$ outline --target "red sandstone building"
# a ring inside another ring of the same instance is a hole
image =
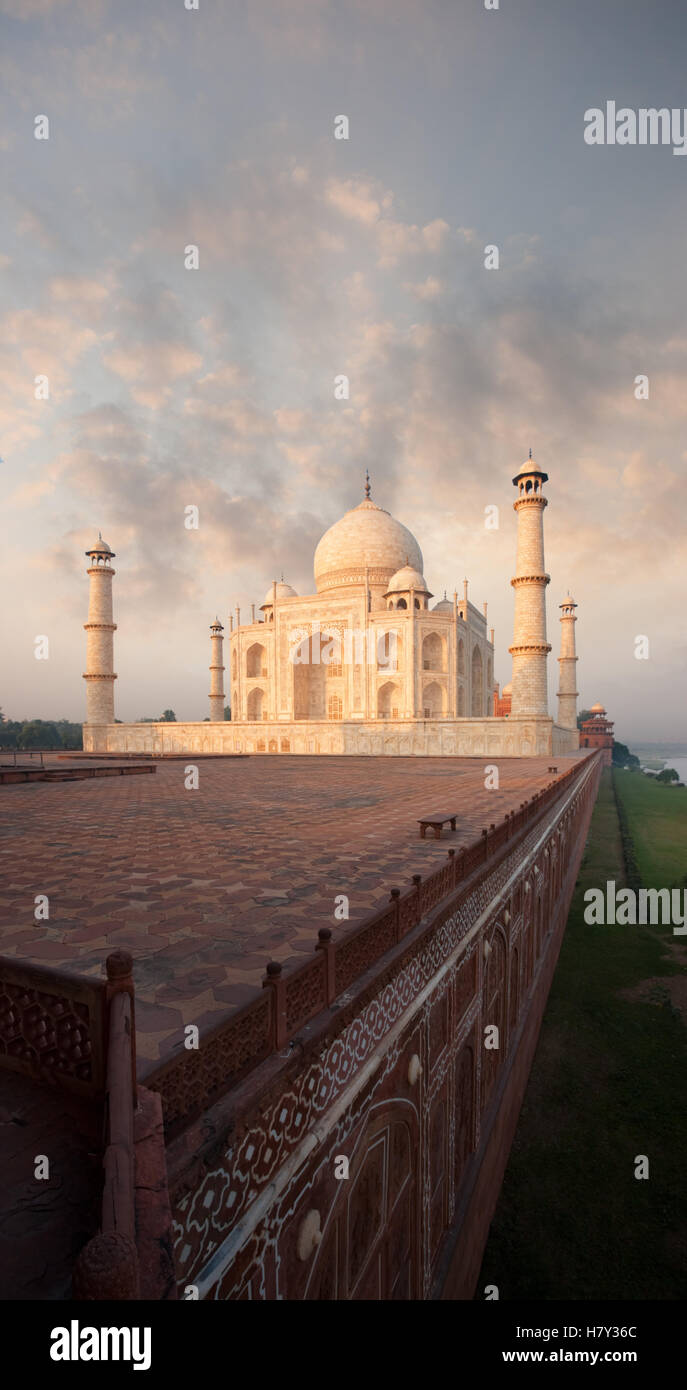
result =
[[[590,710],[591,717],[582,723],[580,737],[580,747],[603,750],[603,766],[611,766],[614,737],[613,730],[615,724],[607,719],[605,708],[598,702]]]
[[[500,695],[499,692],[499,684],[495,683],[493,691],[493,714],[495,718],[505,717],[509,717],[511,713],[512,695],[512,685],[509,683],[504,686]]]

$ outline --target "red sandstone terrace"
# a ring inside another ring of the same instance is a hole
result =
[[[409,888],[413,874],[426,874],[445,861],[448,844],[459,849],[553,781],[547,758],[500,760],[500,789],[485,790],[484,759],[279,758],[201,763],[199,791],[184,790],[184,762],[158,763],[156,777],[82,782],[67,786],[13,787],[0,804],[2,898],[0,908],[2,955],[101,977],[106,954],[120,947],[131,951],[135,962],[139,1076],[181,1045],[186,1023],[209,1029],[260,991],[267,961],[279,961],[286,971],[314,952],[319,927],[330,926],[338,941],[370,912],[387,904],[391,888]],[[447,798],[460,814],[459,827],[439,844],[418,842],[417,821],[434,804],[441,808]],[[34,921],[34,898],[39,892],[49,897],[49,920]],[[336,896],[349,897],[350,922],[334,919]],[[561,774],[576,761],[573,755],[559,760]]]
[[[546,759],[500,760],[500,790],[486,790],[483,760],[260,759],[202,764],[199,790],[184,790],[184,764],[159,764],[157,777],[9,787],[2,803],[3,850],[11,892],[0,960],[0,1083],[11,1104],[0,1135],[11,1156],[0,1206],[0,1244],[7,1298],[383,1299],[471,1298],[518,1115],[598,786],[600,753],[561,758],[557,777]],[[460,807],[450,846],[417,839],[417,821],[432,803]],[[30,1176],[48,1126],[55,1166],[50,1189]],[[199,1025],[199,1046],[184,1047],[184,1023]],[[33,920],[35,897],[50,900],[49,919]],[[500,1048],[486,1051],[482,1040],[496,1025]],[[344,894],[351,902],[348,922],[333,911]],[[350,1167],[346,1183],[334,1171],[343,1156]]]

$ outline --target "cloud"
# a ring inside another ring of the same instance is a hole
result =
[[[458,89],[441,7],[418,8],[411,0],[356,0],[342,13],[328,0],[269,1],[249,8],[236,35],[221,6],[193,14],[157,4],[0,0],[13,19],[4,64],[13,224],[3,247],[10,307],[0,325],[0,426],[12,551],[8,570],[24,624],[42,603],[66,646],[83,601],[82,549],[99,523],[118,552],[117,593],[131,654],[131,681],[146,664],[151,619],[182,645],[218,606],[258,599],[282,567],[301,591],[312,588],[312,552],[322,531],[361,496],[365,466],[370,466],[374,497],[416,530],[437,592],[469,575],[473,592],[490,600],[506,668],[513,554],[512,469],[531,445],[550,474],[547,543],[552,580],[579,585],[592,668],[601,678],[608,612],[617,626],[631,575],[664,615],[681,611],[682,505],[687,354],[679,263],[663,221],[654,268],[638,236],[637,183],[619,204],[626,232],[599,227],[599,198],[584,186],[592,213],[568,208],[570,173],[566,162],[505,166],[513,146],[499,121],[522,78],[509,70],[492,79],[473,43],[460,49],[476,67]],[[42,150],[31,139],[31,114],[50,107],[52,141]],[[454,87],[479,117],[467,133],[455,122]],[[333,140],[333,116],[351,105],[351,142]],[[501,529],[490,537],[482,525],[486,502],[501,506]],[[200,271],[184,271],[182,250],[192,241],[200,247]],[[486,272],[482,248],[498,240],[502,269]],[[644,370],[650,377],[650,401],[634,400],[634,377]],[[34,376],[50,376],[51,401],[35,402]],[[183,529],[184,506],[200,507],[200,532]],[[349,375],[350,399],[334,399],[334,376]],[[552,216],[536,193],[550,177]]]
[[[415,284],[406,282],[403,288],[415,298],[421,301],[433,300],[439,298],[443,291],[444,287],[441,281],[433,276],[427,276],[423,282]]]
[[[437,219],[422,228],[390,219],[383,219],[377,224],[378,264],[380,268],[394,268],[402,258],[419,255],[425,251],[436,255],[442,248],[449,230],[448,224],[441,219]]]
[[[76,275],[62,275],[54,277],[47,282],[47,294],[54,303],[78,306],[80,312],[88,311],[89,306],[99,307],[106,301],[113,288],[111,278],[109,284],[104,281]]]
[[[124,343],[104,355],[104,362],[109,370],[129,384],[133,400],[153,410],[161,408],[172,396],[179,379],[198,371],[202,364],[202,357],[182,343],[160,340],[141,344]]]
[[[343,216],[360,222],[366,225],[372,225],[380,219],[383,204],[390,207],[391,197],[387,192],[381,199],[374,191],[371,183],[362,180],[350,179],[346,181],[331,179],[325,191],[325,201]]]
[[[7,15],[11,19],[21,22],[28,22],[37,18],[44,17],[67,8],[73,8],[72,0],[0,0],[0,13]],[[82,0],[81,4],[77,6],[83,14],[87,10],[90,0]]]

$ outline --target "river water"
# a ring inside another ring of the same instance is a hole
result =
[[[664,767],[673,768],[677,773],[682,783],[687,783],[687,757],[667,757],[664,761]]]

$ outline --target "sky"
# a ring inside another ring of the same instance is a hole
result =
[[[512,478],[530,449],[549,476],[545,528],[551,709],[555,713],[560,604],[569,588],[577,601],[579,707],[603,701],[621,739],[685,740],[685,531],[687,309],[687,160],[663,145],[588,145],[583,138],[588,107],[684,107],[687,13],[682,0],[502,0],[495,11],[476,0],[200,0],[197,10],[166,0],[0,0],[0,155],[3,164],[0,251],[0,477],[2,484],[2,708],[7,718],[83,718],[88,545],[100,529],[115,553],[115,714],[125,722],[173,708],[180,720],[208,714],[209,623],[241,606],[244,617],[281,573],[301,593],[313,593],[312,556],[322,532],[361,499],[368,468],[373,498],[412,530],[422,548],[428,585],[439,599],[469,579],[469,594],[495,628],[497,680],[510,680],[516,523]],[[349,399],[335,399],[334,378],[349,376]],[[49,660],[34,658],[37,635],[49,637]],[[34,138],[38,115],[49,117],[49,139]],[[498,246],[499,269],[485,268],[486,246]],[[200,509],[196,531],[183,525],[189,504]],[[188,245],[198,245],[199,269],[184,266]],[[335,120],[347,116],[349,139],[335,139]],[[36,376],[47,376],[49,397],[36,400]],[[648,400],[635,396],[638,375],[648,376]],[[635,657],[639,637],[648,638],[648,659]],[[498,528],[484,525],[496,505]]]

